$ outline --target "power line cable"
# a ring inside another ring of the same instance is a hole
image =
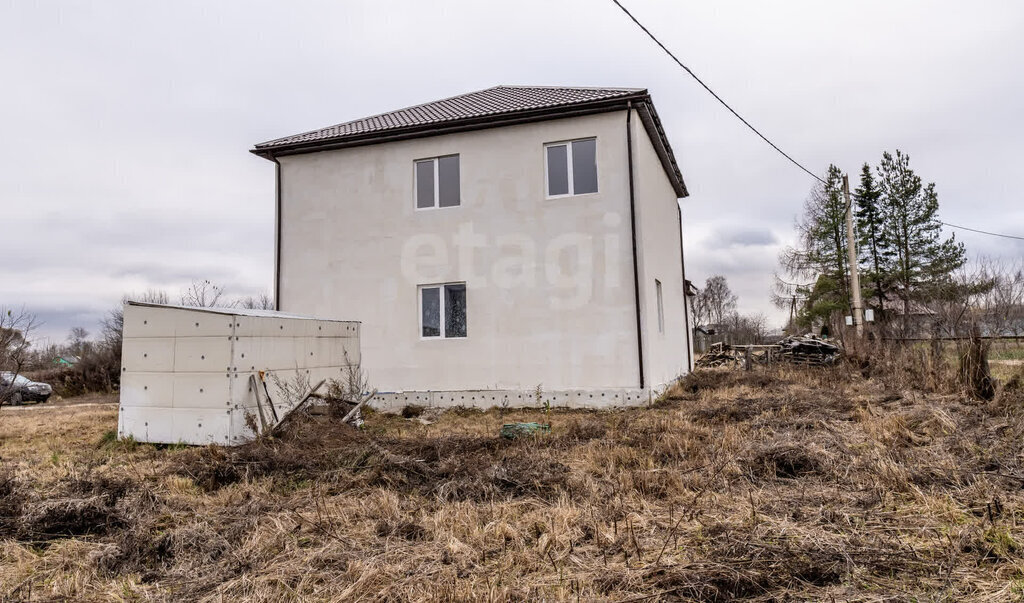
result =
[[[642,30],[678,65],[692,77],[711,95],[754,133],[779,153],[800,169],[823,184],[827,184],[824,180],[796,160],[775,144],[744,118],[716,93],[689,68],[684,64],[669,50],[617,0],[611,0]]]
[[[683,63],[652,33],[617,0],[611,0],[620,9],[654,42],[680,67],[684,70],[699,84],[721,104],[738,119],[760,138],[794,165],[822,184],[828,183],[784,151],[777,145],[769,139],[743,117],[715,92],[688,67]],[[1024,240],[1024,236],[1020,236],[997,233],[971,228],[940,221],[939,223],[950,228],[960,229],[986,235],[1019,240]]]
[[[986,235],[1019,240],[1024,240],[1024,236],[1011,235],[991,232],[985,231],[963,226],[952,224],[945,222],[940,222],[942,225],[953,228],[965,230]]]

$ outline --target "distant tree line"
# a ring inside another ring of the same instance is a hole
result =
[[[50,382],[60,394],[70,395],[93,391],[113,391],[119,386],[124,322],[123,303],[129,301],[160,304],[172,304],[170,294],[161,290],[150,290],[140,294],[126,294],[118,305],[110,310],[100,323],[97,337],[93,338],[86,328],[79,326],[70,329],[65,343],[42,346],[33,346],[34,333],[38,330],[39,322],[34,314],[26,310],[0,309],[0,371],[34,374],[39,380]],[[227,307],[253,309],[273,309],[274,303],[268,294],[229,299],[223,288],[208,280],[197,280],[181,292],[177,300],[178,305],[193,307]]]
[[[766,315],[760,313],[750,314],[740,314],[737,310],[738,297],[731,290],[725,276],[714,275],[706,279],[703,288],[698,289],[697,295],[690,298],[689,305],[698,351],[704,351],[708,343],[720,341],[731,344],[759,344],[764,342],[768,331]]]

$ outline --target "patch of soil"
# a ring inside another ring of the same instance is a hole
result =
[[[421,525],[413,521],[405,520],[382,520],[377,522],[375,529],[376,534],[381,537],[397,537],[409,541],[420,541],[427,540],[429,535],[426,529]]]
[[[43,540],[88,535],[101,535],[129,524],[126,511],[120,503],[135,486],[130,480],[103,476],[95,479],[84,478],[67,482],[60,491],[37,500],[28,499],[21,505],[21,515],[16,524],[17,533],[22,537]]]
[[[793,479],[818,474],[822,471],[823,461],[818,454],[804,446],[797,445],[789,446],[775,444],[764,449],[745,461],[745,465],[749,472],[755,476],[765,478],[780,478]]]

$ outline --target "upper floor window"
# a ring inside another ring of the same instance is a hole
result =
[[[416,206],[417,209],[460,206],[460,179],[459,154],[414,161]]]
[[[598,189],[596,158],[596,138],[545,144],[546,164],[546,179],[547,197],[553,197],[596,193]]]

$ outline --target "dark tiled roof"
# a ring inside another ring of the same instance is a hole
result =
[[[469,119],[518,113],[527,111],[560,107],[568,107],[646,93],[643,89],[620,88],[531,87],[525,86],[497,86],[486,89],[327,127],[262,143],[256,145],[257,150],[307,143],[338,140],[354,136],[427,125],[461,121]]]
[[[266,158],[410,138],[427,136],[614,110],[626,110],[629,102],[636,109],[678,196],[685,197],[687,193],[679,168],[659,119],[646,89],[520,86],[498,86],[473,92],[257,144],[252,152]]]

